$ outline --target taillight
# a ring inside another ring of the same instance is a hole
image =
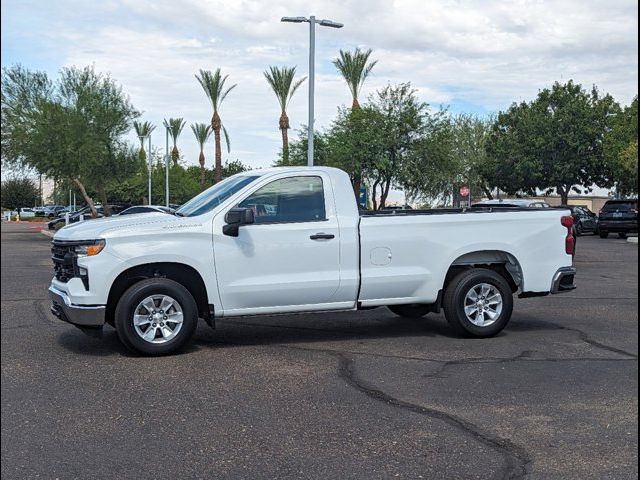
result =
[[[575,251],[576,243],[575,238],[573,234],[573,230],[574,220],[572,216],[562,216],[561,219],[561,223],[567,230],[567,235],[565,241],[565,250],[567,254],[571,255],[575,255]]]

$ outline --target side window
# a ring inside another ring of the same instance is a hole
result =
[[[255,223],[311,222],[326,220],[324,193],[322,179],[316,176],[302,176],[276,180],[266,185],[241,202],[237,207],[250,208],[254,211]]]

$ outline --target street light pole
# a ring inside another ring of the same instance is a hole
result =
[[[166,207],[169,207],[169,127],[165,125],[166,136],[165,155],[165,199]]]
[[[307,154],[308,166],[314,166],[314,99],[315,77],[315,27],[316,23],[320,25],[335,28],[342,28],[343,24],[329,20],[316,20],[316,16],[311,16],[307,19],[306,17],[281,17],[282,22],[298,23],[309,22],[309,66],[308,109],[308,149]]]
[[[308,166],[314,166],[314,94],[315,72],[315,22],[316,24],[315,16],[311,16],[309,20],[310,33],[309,36],[309,75],[308,98],[308,149],[307,154]]]
[[[148,174],[148,204],[151,205],[152,203],[151,197],[152,195],[152,169],[151,146],[151,136],[149,133],[148,138]]]

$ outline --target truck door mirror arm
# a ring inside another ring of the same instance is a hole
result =
[[[225,218],[226,225],[223,226],[223,234],[228,236],[237,237],[239,234],[239,227],[241,226],[255,223],[254,213],[252,209],[248,208],[232,208],[226,213]]]

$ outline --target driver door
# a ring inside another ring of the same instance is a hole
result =
[[[225,316],[275,312],[277,313],[332,308],[333,298],[340,284],[340,233],[329,179],[322,173],[275,178],[260,186],[235,206],[253,209],[255,223],[241,226],[237,238],[222,234],[224,211],[214,219],[214,254],[219,293]]]

